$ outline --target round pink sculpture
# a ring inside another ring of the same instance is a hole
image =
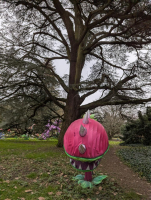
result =
[[[107,134],[103,126],[98,122],[94,120],[89,118],[89,112],[87,112],[83,119],[79,119],[73,122],[68,128],[65,134],[64,139],[64,147],[66,154],[70,157],[70,161],[73,167],[80,171],[82,171],[86,172],[85,175],[85,180],[90,181],[92,180],[91,170],[92,172],[98,165],[101,159],[106,152],[107,152],[109,144]]]

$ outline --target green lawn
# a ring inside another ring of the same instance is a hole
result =
[[[116,146],[120,144],[122,142],[118,141],[109,141],[109,145],[112,146]]]
[[[104,200],[120,200],[124,199],[137,200],[141,199],[141,197],[133,192],[127,193],[114,181],[109,177],[104,180],[101,184],[90,189],[81,189],[83,188],[71,179],[75,176],[80,173],[71,167],[69,159],[64,152],[63,148],[56,148],[57,141],[55,140],[46,141],[14,139],[8,140],[0,140],[0,200],[10,199],[13,200],[52,200],[50,199],[59,200],[72,200],[76,199],[81,200],[83,199],[100,200],[100,198]],[[98,166],[98,170],[95,173],[94,177],[101,173]],[[115,145],[115,141],[114,144],[112,143],[111,145]]]

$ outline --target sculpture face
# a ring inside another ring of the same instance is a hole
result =
[[[65,134],[64,139],[64,148],[66,153],[70,158],[70,162],[74,168],[78,169],[80,171],[85,171],[85,172],[94,170],[98,165],[102,157],[108,149],[108,145],[109,145],[108,141],[108,137],[106,132],[103,126],[95,120],[88,118],[88,113],[86,113],[86,117],[83,119],[79,119],[73,122],[68,128]]]
[[[85,171],[83,172],[92,171],[98,166],[101,159],[99,159],[95,161],[89,162],[84,162],[76,160],[70,158],[70,162],[73,167],[80,171]]]

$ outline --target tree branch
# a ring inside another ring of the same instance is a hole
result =
[[[66,27],[66,29],[68,33],[69,38],[71,46],[72,46],[73,41],[75,41],[75,35],[73,29],[73,24],[71,20],[70,21],[69,13],[64,9],[59,1],[60,0],[55,0],[53,1],[54,5],[55,6],[63,21]]]
[[[89,47],[90,48],[85,49],[86,54],[90,53],[92,50],[101,45],[116,45],[114,44],[124,45],[131,46],[137,48],[142,48],[143,43],[144,45],[147,44],[151,43],[151,39],[146,40],[148,41],[138,41],[140,42],[136,41],[128,41],[130,42],[122,41],[103,41],[99,42],[93,46]]]
[[[47,35],[56,40],[65,45],[65,43],[61,40],[55,36],[49,33],[42,31],[37,32],[33,33],[33,35],[38,35],[36,34],[43,35]]]
[[[98,89],[94,89],[94,90],[89,92],[85,94],[80,97],[80,106],[82,103],[85,99],[87,97],[93,94],[98,91]]]
[[[30,42],[27,44],[23,45],[23,47],[30,45],[34,45],[34,44],[43,48],[58,55],[64,58],[64,59],[68,59],[68,57],[57,52],[45,46],[40,44],[41,43],[35,42]]]
[[[56,97],[52,95],[48,89],[43,81],[39,75],[33,72],[38,78],[42,83],[42,85],[45,91],[51,100],[58,106],[63,109],[66,107],[60,103],[59,102]]]
[[[112,88],[111,89],[111,90],[106,96],[101,99],[95,101],[91,103],[81,106],[80,109],[94,109],[96,107],[101,106],[106,103],[106,105],[108,105],[107,102],[110,102],[112,98],[113,97],[117,95],[117,91],[121,89],[122,88],[122,84],[123,85],[130,80],[135,78],[137,76],[135,75],[127,77],[120,81]]]
[[[69,87],[66,86],[64,82],[58,74],[56,74],[52,68],[53,67],[49,67],[48,65],[50,60],[48,59],[46,63],[45,62],[45,67],[50,69],[53,75],[56,77],[60,84],[67,93],[69,93]]]
[[[107,61],[102,57],[101,57],[94,53],[90,52],[89,55],[91,55],[97,58],[102,60],[104,62],[108,64],[113,67],[120,69],[124,71],[130,71],[130,69],[124,69],[121,67],[113,64],[108,61]]]
[[[16,5],[23,5],[27,7],[28,5],[30,8],[34,8],[40,12],[50,23],[57,32],[60,37],[64,43],[66,47],[68,52],[70,52],[68,44],[66,41],[66,40],[63,36],[62,32],[61,31],[57,26],[49,17],[42,9],[42,8],[37,5],[34,4],[30,2],[26,2],[21,0],[19,1],[18,1]],[[56,11],[56,9],[52,9],[49,5],[48,8],[53,11]]]

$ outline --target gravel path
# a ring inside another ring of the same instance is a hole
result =
[[[126,190],[129,191],[133,190],[134,191],[138,194],[140,195],[144,195],[146,196],[146,200],[151,200],[151,184],[146,181],[145,178],[141,178],[131,169],[127,166],[121,162],[120,158],[116,155],[116,150],[119,148],[123,148],[121,147],[113,146],[115,147],[111,147],[102,160],[99,167],[103,173],[107,173],[111,178],[115,179],[120,186]]]

